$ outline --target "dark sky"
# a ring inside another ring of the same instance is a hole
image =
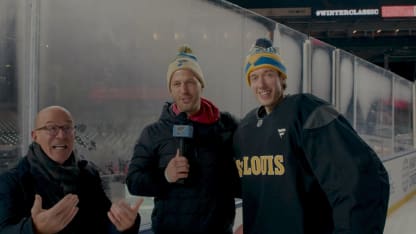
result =
[[[308,7],[324,9],[340,9],[348,7],[349,8],[378,8],[383,5],[416,5],[416,0],[227,0],[241,6],[245,8],[264,8],[297,7]]]

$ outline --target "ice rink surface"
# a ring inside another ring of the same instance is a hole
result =
[[[397,210],[388,216],[384,230],[384,234],[416,234],[416,196],[414,196]]]

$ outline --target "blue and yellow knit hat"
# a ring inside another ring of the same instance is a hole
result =
[[[250,87],[250,81],[249,76],[251,72],[257,69],[262,68],[271,68],[277,70],[282,78],[285,79],[287,78],[287,74],[285,65],[284,65],[277,48],[273,47],[272,43],[269,39],[263,38],[258,38],[250,50],[245,62],[244,71],[245,77],[248,84]]]

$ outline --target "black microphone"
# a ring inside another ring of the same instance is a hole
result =
[[[186,157],[186,149],[185,140],[193,137],[193,126],[186,123],[188,122],[186,113],[185,112],[181,112],[177,117],[176,115],[176,123],[178,123],[173,126],[173,137],[178,138],[179,140],[179,154]],[[179,183],[184,183],[183,179],[176,181]]]

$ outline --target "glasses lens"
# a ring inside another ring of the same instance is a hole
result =
[[[72,132],[74,128],[72,126],[68,125],[61,126],[55,125],[47,125],[44,127],[39,129],[43,129],[47,131],[49,135],[50,135],[54,136],[58,134],[60,129],[61,129],[64,134],[67,134],[72,133]]]
[[[45,128],[48,132],[50,135],[56,135],[58,131],[58,126],[54,125],[46,125]]]
[[[75,129],[71,126],[62,126],[60,127],[61,129],[65,134],[72,133],[72,130]]]

